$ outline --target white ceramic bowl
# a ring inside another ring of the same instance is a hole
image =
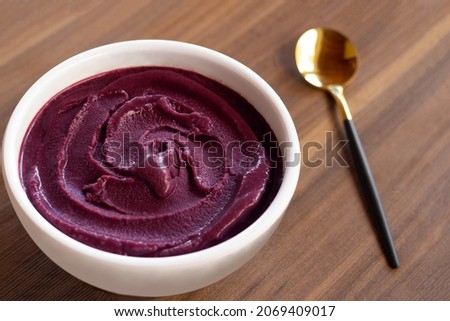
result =
[[[300,168],[300,152],[298,136],[292,120],[283,102],[270,86],[254,72],[242,64],[218,52],[195,45],[173,41],[159,40],[136,40],[105,45],[79,54],[61,63],[42,76],[25,94],[16,107],[10,119],[4,136],[3,147],[3,173],[8,195],[19,218],[28,233],[45,254],[62,268],[74,276],[94,286],[116,293],[139,296],[162,296],[183,293],[203,287],[217,281],[233,272],[250,259],[264,244],[278,225],[292,197],[298,181]],[[235,90],[252,103],[267,121],[280,142],[292,142],[291,147],[284,148],[285,161],[298,160],[296,165],[285,166],[281,188],[270,206],[257,221],[236,236],[215,246],[196,252],[177,256],[158,258],[129,257],[105,252],[83,244],[65,235],[54,227],[38,213],[29,200],[21,184],[19,177],[19,156],[22,139],[30,123],[43,105],[59,91],[80,80],[99,73],[119,68],[144,65],[167,66],[181,68],[194,71],[216,80]]]

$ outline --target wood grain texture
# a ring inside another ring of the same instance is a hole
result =
[[[160,299],[173,300],[450,300],[450,0],[376,1],[252,1],[248,0],[224,1],[3,1],[0,6],[0,133],[4,132],[9,117],[22,94],[47,70],[72,55],[101,44],[132,39],[170,39],[196,43],[224,53],[244,63],[263,77],[280,95],[294,119],[303,147],[309,142],[325,143],[326,131],[333,132],[335,142],[346,137],[331,97],[306,85],[297,74],[293,58],[296,39],[304,30],[320,25],[336,28],[353,39],[360,53],[361,63],[357,76],[346,93],[384,203],[401,262],[400,270],[392,270],[387,266],[366,213],[352,168],[337,165],[312,167],[303,166],[296,194],[279,228],[261,252],[235,273],[210,286],[191,293]],[[0,185],[0,300],[101,300],[136,299],[104,292],[79,281],[59,268],[40,251],[23,229],[10,204],[2,181]],[[309,160],[326,158],[325,150],[309,149]],[[348,151],[340,152],[351,166]]]

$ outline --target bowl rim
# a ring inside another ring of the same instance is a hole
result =
[[[148,50],[153,46],[159,46],[185,50],[191,53],[213,59],[229,68],[263,91],[276,107],[276,111],[281,119],[287,136],[292,144],[291,153],[300,155],[300,145],[297,132],[292,119],[286,107],[278,95],[267,82],[251,69],[234,59],[217,51],[195,44],[171,40],[162,40],[147,39],[143,40],[131,40],[107,44],[76,54],[53,67],[37,80],[25,93],[16,106],[9,120],[4,133],[2,148],[2,167],[4,179],[10,199],[14,199],[23,212],[41,231],[45,231],[50,237],[65,246],[79,253],[99,260],[128,265],[149,266],[163,266],[189,263],[214,257],[228,255],[255,239],[275,224],[285,211],[296,189],[300,173],[301,159],[296,166],[284,167],[284,176],[280,188],[272,202],[259,218],[245,229],[229,239],[208,248],[185,254],[163,257],[140,257],[128,256],[109,252],[92,247],[74,239],[60,231],[44,218],[32,204],[21,184],[19,166],[20,148],[18,157],[7,157],[14,149],[15,144],[22,144],[24,136],[23,134],[19,143],[14,139],[18,134],[18,123],[22,122],[23,111],[32,101],[36,91],[46,86],[46,82],[53,77],[64,72],[66,68],[98,55],[108,54],[125,50]],[[33,120],[42,106],[31,116]],[[32,120],[27,123],[28,127]],[[58,90],[53,95],[58,94]]]

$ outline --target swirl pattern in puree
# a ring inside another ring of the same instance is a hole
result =
[[[136,67],[115,70],[98,75],[72,85],[55,96],[43,107],[30,126],[23,142],[20,167],[22,183],[31,201],[44,218],[68,236],[93,247],[114,253],[133,256],[168,256],[188,253],[212,246],[231,237],[244,229],[261,215],[273,199],[280,186],[282,177],[281,159],[276,148],[266,142],[265,138],[274,136],[266,122],[248,101],[229,88],[209,78],[190,71],[161,67]]]

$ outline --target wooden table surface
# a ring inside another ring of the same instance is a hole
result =
[[[262,250],[238,271],[211,286],[186,294],[158,299],[173,300],[450,300],[450,0],[372,1],[248,1],[162,1],[0,1],[0,132],[4,132],[9,117],[22,95],[47,70],[73,55],[90,48],[113,42],[134,39],[173,39],[202,45],[229,55],[248,66],[264,78],[282,98],[294,119],[304,151],[299,184],[291,204],[279,228]],[[381,194],[401,261],[401,268],[394,270],[388,267],[379,246],[361,197],[348,151],[345,147],[340,153],[351,167],[325,163],[335,143],[346,138],[342,124],[331,97],[306,85],[297,74],[292,52],[298,36],[307,29],[319,25],[337,28],[352,38],[360,52],[360,68],[346,95]],[[10,204],[2,181],[0,185],[0,299],[19,300],[126,300],[135,298],[108,293],[81,282],[58,267],[41,252],[23,229]],[[320,150],[311,147],[306,153],[310,141],[326,146]],[[310,166],[313,160],[324,160],[320,166]],[[333,133],[333,142],[326,138],[327,132]]]

